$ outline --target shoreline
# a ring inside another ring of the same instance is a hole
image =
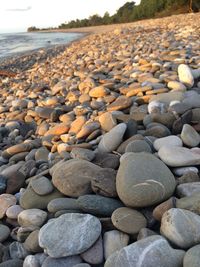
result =
[[[33,266],[88,266],[110,267],[123,266],[159,266],[174,267],[183,266],[189,252],[189,266],[194,262],[200,263],[200,253],[190,254],[200,240],[200,192],[200,39],[200,14],[149,21],[132,26],[122,26],[108,32],[108,27],[101,33],[94,32],[72,43],[61,52],[51,56],[44,50],[40,56],[28,56],[18,62],[22,70],[16,76],[0,79],[0,216],[2,223],[0,227],[1,252],[0,266],[28,267]]]
[[[14,56],[10,56],[5,58],[0,59],[0,70],[6,70],[17,71],[17,67],[15,66],[19,66],[21,61],[26,61],[27,62],[26,66],[18,69],[23,71],[32,67],[28,63],[32,57],[38,58],[38,62],[44,62],[48,57],[52,58],[59,54],[63,52],[70,46],[74,43],[80,42],[89,36],[97,34],[103,34],[111,32],[117,30],[119,31],[125,29],[133,29],[139,27],[147,29],[157,22],[158,26],[162,25],[163,19],[170,21],[175,17],[181,20],[181,18],[186,16],[189,19],[194,16],[198,16],[200,20],[200,12],[198,13],[191,13],[175,15],[170,16],[163,18],[147,19],[139,21],[126,23],[106,25],[95,26],[78,28],[66,29],[47,30],[35,31],[38,32],[49,32],[77,33],[81,33],[84,35],[75,39],[67,44],[57,45],[47,48],[45,47],[25,52],[18,53]]]
[[[42,62],[49,57],[51,58],[54,57],[60,53],[61,53],[68,47],[74,43],[78,42],[83,39],[87,37],[90,33],[82,33],[83,35],[78,37],[75,39],[65,44],[55,45],[50,46],[46,47],[43,47],[28,51],[24,52],[17,53],[13,55],[6,57],[4,57],[0,58],[0,70],[8,70],[15,71],[17,74],[17,65],[21,65],[20,64],[21,61],[26,62],[30,61],[32,57],[37,58],[38,62]],[[21,70],[23,71],[28,69],[31,67],[28,63],[28,66],[22,68],[18,67],[19,71]]]

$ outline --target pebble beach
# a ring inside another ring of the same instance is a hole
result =
[[[70,30],[85,33],[83,38],[70,44],[35,51],[1,61],[0,66],[0,267],[189,267],[199,267],[200,257],[200,64],[200,13],[180,15],[125,24]]]

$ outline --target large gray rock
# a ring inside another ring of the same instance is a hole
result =
[[[184,147],[180,147],[168,145],[169,146],[165,146],[161,147],[158,153],[159,156],[162,161],[166,164],[171,167],[178,167],[187,166],[200,165],[200,155],[196,153],[195,153],[189,149]]]
[[[54,172],[53,170],[52,181],[53,183],[56,188],[65,195],[68,196],[72,197],[76,197],[87,194],[92,193],[91,184],[91,182],[92,178],[98,175],[98,173],[101,169],[100,167],[94,164],[84,160],[75,159],[65,162],[61,163],[58,168],[56,168]]]
[[[107,260],[104,267],[123,267],[127,266],[136,267],[153,267],[157,266],[162,267],[182,267],[182,263],[185,252],[181,250],[176,250],[171,248],[167,241],[161,236],[155,235],[141,240],[134,243],[112,254]]]
[[[153,205],[163,201],[168,198],[173,194],[175,187],[175,180],[173,175],[166,165],[161,161],[154,156],[148,153],[125,153],[121,159],[121,163],[118,171],[116,180],[117,192],[120,198],[127,206],[134,207],[145,207]]]
[[[164,213],[164,214],[161,221],[161,233],[174,244],[179,247],[185,249],[191,248],[193,246],[199,243],[200,243],[200,216],[190,211],[182,209],[174,208],[173,208]]]
[[[127,127],[125,123],[121,123],[119,124],[113,128],[107,133],[103,136],[98,146],[98,151],[101,152],[106,152],[108,153],[113,151],[117,149],[120,144],[121,144],[123,136],[125,132]]]
[[[184,144],[189,147],[195,147],[199,145],[200,141],[200,136],[194,128],[188,124],[184,124],[181,134],[181,139],[182,139]]]
[[[92,246],[96,241],[100,235],[101,231],[101,225],[99,220],[95,217],[88,214],[78,214],[68,213],[70,214],[65,214],[56,219],[52,219],[45,225],[40,229],[39,236],[39,243],[40,245],[48,255],[54,258],[58,258],[63,257],[77,255],[84,252]]]
[[[183,267],[199,267],[200,261],[200,245],[197,245],[193,247],[187,251],[184,257],[183,262]]]
[[[180,64],[182,65],[179,65],[178,70],[179,81],[185,84],[187,87],[191,88],[194,84],[194,79],[190,68],[188,68],[190,67],[184,64]]]

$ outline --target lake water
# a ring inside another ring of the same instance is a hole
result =
[[[52,47],[50,46],[58,45],[67,44],[76,39],[80,38],[83,35],[80,33],[58,33],[60,32],[52,33],[43,32],[39,33],[34,32],[32,33],[18,33],[0,34],[0,58],[9,56],[16,55],[19,53],[30,51],[41,48]]]

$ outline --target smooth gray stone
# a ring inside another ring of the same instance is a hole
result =
[[[200,136],[194,128],[188,124],[184,124],[181,134],[181,138],[184,144],[189,147],[195,147],[199,145],[200,141]]]
[[[113,213],[111,219],[114,226],[119,230],[129,234],[135,234],[139,232],[141,228],[143,228],[147,226],[147,221],[143,214],[136,210],[125,207],[123,207],[116,209]]]
[[[101,234],[100,237],[98,239],[88,250],[81,254],[81,258],[86,262],[90,264],[96,265],[99,264],[103,263],[104,258],[103,249],[103,244]]]
[[[162,234],[163,235],[175,245],[180,248],[187,249],[199,243],[200,243],[200,216],[190,211],[182,209],[174,208],[173,208],[164,213],[162,217],[160,230]]]
[[[117,230],[113,230],[111,231],[105,232],[104,235],[103,239],[104,243],[104,255],[105,259],[106,259],[115,252],[127,246],[129,242],[129,235]]]
[[[9,227],[3,224],[0,224],[0,243],[4,242],[9,236],[10,235],[10,231]]]
[[[119,197],[126,206],[133,207],[145,207],[153,205],[161,202],[170,197],[173,193],[176,185],[175,180],[173,175],[166,165],[152,154],[143,152],[141,153],[126,153],[120,158],[121,163],[117,174],[116,181],[117,191]]]
[[[77,255],[84,252],[92,246],[96,241],[100,235],[101,231],[101,224],[99,220],[95,217],[88,214],[80,214],[70,213],[68,214],[64,214],[59,217],[55,219],[51,219],[48,223],[41,228],[39,234],[39,244],[45,251],[49,256],[56,258]],[[54,230],[57,229],[57,231]]]
[[[158,235],[155,235],[141,240],[134,243],[112,254],[106,261],[104,267],[123,267],[128,266],[137,267],[153,267],[157,266],[162,267],[182,267],[183,258],[185,253],[183,250],[176,250],[170,247],[166,239]]]
[[[42,176],[37,179],[33,179],[30,184],[31,184],[32,188],[35,192],[36,194],[41,195],[46,195],[51,193],[54,189],[54,188],[50,180],[47,178],[43,176]]]
[[[64,197],[66,198],[57,198],[50,201],[47,207],[48,211],[54,213],[61,210],[80,210],[79,207],[79,206],[76,199],[70,198]]]
[[[165,146],[161,147],[158,153],[159,156],[162,161],[167,165],[171,167],[176,167],[189,166],[200,165],[200,155],[191,151],[190,149],[184,147],[180,147],[168,145],[169,146]]]
[[[85,212],[88,213],[105,217],[110,217],[115,210],[120,207],[124,206],[122,202],[116,199],[106,197],[98,195],[86,195],[79,197],[77,201],[79,208],[80,209]]]
[[[125,152],[133,152],[137,153],[142,152],[152,153],[152,151],[150,145],[144,140],[137,140],[130,142],[127,146],[125,150]]]
[[[113,151],[117,149],[120,144],[121,144],[123,136],[127,128],[127,126],[125,123],[121,123],[119,124],[113,128],[107,133],[103,136],[98,146],[98,151],[101,152],[106,152],[108,153]]]
[[[193,247],[187,251],[184,257],[183,262],[183,267],[199,267],[200,265],[200,245],[197,245]]]
[[[178,146],[182,147],[183,143],[181,139],[177,136],[176,136],[173,135],[169,136],[161,138],[156,139],[153,144],[154,147],[158,152],[160,148],[164,146],[169,145],[169,144],[174,146]]]

